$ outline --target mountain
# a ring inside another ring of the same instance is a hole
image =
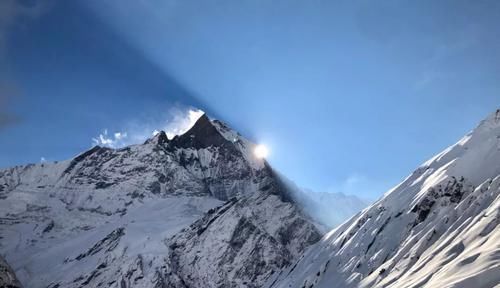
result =
[[[292,263],[312,244],[320,239],[321,235],[312,221],[293,198],[281,179],[264,160],[256,158],[253,153],[254,145],[222,122],[210,119],[204,115],[185,134],[169,139],[162,131],[144,143],[119,149],[113,149],[97,146],[67,161],[18,166],[0,171],[0,252],[11,265],[21,283],[28,287],[259,287],[274,273]]]
[[[327,234],[295,263],[273,276],[265,286],[270,287],[483,287],[499,287],[500,281],[500,230],[498,226],[500,219],[500,109],[480,123],[478,127],[455,144],[423,164],[398,185],[389,191],[379,200],[337,228]]]

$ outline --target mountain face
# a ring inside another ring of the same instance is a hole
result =
[[[23,284],[28,287],[259,287],[275,272],[294,262],[308,246],[319,240],[321,235],[308,217],[291,197],[286,187],[265,160],[255,158],[252,152],[254,145],[221,122],[202,116],[188,132],[169,140],[163,131],[141,144],[118,149],[95,147],[67,161],[19,166],[0,171],[0,254],[4,255]]]
[[[267,287],[478,287],[498,287],[500,283],[500,230],[498,226],[500,219],[500,110],[498,110],[457,143],[423,164],[401,183],[386,193],[381,199],[326,235],[296,262],[269,280]]]
[[[291,264],[306,248],[320,239],[320,235],[305,218],[301,216],[291,200],[283,197],[283,188],[278,181],[267,179],[260,188],[263,193],[254,194],[250,197],[238,200],[234,198],[223,206],[210,211],[207,215],[173,237],[169,243],[171,250],[167,267],[172,268],[168,272],[168,283],[173,287],[262,287],[263,282],[275,272]]]

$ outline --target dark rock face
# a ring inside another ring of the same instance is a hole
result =
[[[209,119],[204,113],[197,121],[191,129],[184,134],[177,136],[172,139],[171,143],[174,147],[187,148],[201,149],[206,148],[211,146],[218,147],[223,147],[230,150],[232,146],[229,141],[224,138],[214,126]]]
[[[250,197],[239,199],[233,199],[217,209],[210,211],[201,219],[192,224],[189,228],[183,230],[168,241],[170,249],[166,274],[166,278],[172,287],[180,288],[192,287],[261,287],[272,274],[289,265],[310,245],[318,241],[321,236],[314,226],[302,215],[297,207],[291,202],[284,201],[282,197],[285,191],[276,191],[280,186],[276,184],[276,179],[269,177],[261,186],[258,192]],[[270,211],[271,207],[280,207],[275,211]]]
[[[155,136],[149,139],[144,143],[146,144],[148,144],[152,143],[158,145],[164,145],[168,143],[169,141],[167,136],[165,132],[163,131],[159,131]]]
[[[137,199],[147,197],[144,190],[160,196],[181,194],[204,195],[210,195],[222,200],[226,200],[234,196],[237,191],[241,192],[249,189],[241,186],[250,183],[254,173],[243,156],[241,151],[237,149],[233,143],[225,139],[209,119],[204,114],[188,132],[169,141],[163,130],[143,144],[146,149],[138,147],[129,147],[116,150],[97,146],[79,155],[72,160],[62,174],[61,178],[79,189],[81,185],[93,185],[92,190],[103,190],[111,188],[120,191],[127,191],[127,198]],[[80,200],[72,197],[66,201],[69,205]],[[94,200],[94,206],[103,204]],[[132,199],[124,199],[126,204]],[[85,207],[90,210],[96,207]]]
[[[465,186],[465,177],[459,177],[458,181],[456,177],[451,177],[451,179],[447,181],[446,185],[440,184],[434,187],[430,188],[424,198],[416,205],[410,211],[417,214],[417,218],[414,223],[414,226],[425,221],[434,206],[438,200],[448,199],[449,202],[454,203],[459,203],[462,199],[463,195],[471,190],[471,186]]]
[[[94,147],[87,151],[79,155],[72,160],[69,165],[64,171],[63,174],[67,174],[71,172],[74,167],[79,163],[89,157],[93,155],[97,156],[102,154],[106,152],[111,150],[108,148],[98,146],[94,146]],[[98,158],[96,157],[94,156],[94,158]]]
[[[0,287],[11,288],[22,288],[21,284],[19,282],[16,277],[16,276],[10,266],[6,263],[4,259],[0,257]]]
[[[78,255],[75,259],[76,260],[80,260],[88,256],[94,255],[102,250],[106,250],[108,252],[112,251],[118,244],[120,240],[121,237],[125,235],[125,229],[123,228],[118,228],[109,234],[98,242],[86,252]]]

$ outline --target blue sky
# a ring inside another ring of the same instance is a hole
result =
[[[421,163],[458,139],[498,106],[500,97],[500,2],[496,1],[202,1],[155,0],[147,1],[118,0],[58,1],[4,0],[0,5],[0,149],[0,167],[34,162],[66,159],[90,147],[100,134],[117,145],[140,142],[155,129],[175,129],[186,125],[188,112],[194,107],[205,110],[210,116],[223,120],[254,141],[267,144],[271,151],[268,161],[299,185],[320,191],[338,191],[374,198],[396,184]]]

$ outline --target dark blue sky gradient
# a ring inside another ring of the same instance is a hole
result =
[[[111,130],[117,129],[131,118],[149,118],[160,117],[167,107],[178,102],[187,105],[203,106],[200,102],[192,98],[186,90],[159,70],[156,66],[143,58],[141,54],[121,39],[97,18],[68,1],[59,1],[48,13],[26,25],[18,25],[9,39],[8,61],[10,65],[10,80],[18,91],[14,103],[15,114],[20,118],[17,124],[1,129],[0,142],[4,151],[11,152],[0,154],[0,165],[4,166],[39,161],[42,156],[52,160],[68,158],[89,147],[91,138],[95,136],[105,127]]]

